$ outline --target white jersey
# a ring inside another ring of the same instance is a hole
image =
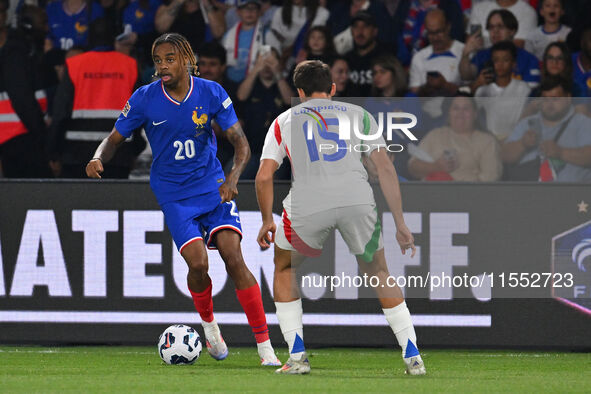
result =
[[[275,119],[267,133],[261,159],[272,159],[281,165],[285,156],[290,159],[292,170],[292,184],[290,192],[283,202],[284,209],[291,215],[306,216],[329,209],[364,204],[375,204],[373,193],[368,181],[368,176],[361,157],[367,155],[377,148],[385,149],[386,145],[375,119],[362,108],[356,105],[323,99],[311,99],[284,112]]]

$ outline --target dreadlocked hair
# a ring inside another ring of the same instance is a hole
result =
[[[152,57],[154,57],[155,50],[160,44],[168,43],[175,47],[178,52],[186,59],[188,59],[187,67],[190,74],[194,76],[198,76],[199,75],[196,57],[192,49],[190,44],[186,38],[180,34],[176,33],[165,33],[157,38],[153,43],[151,51]]]

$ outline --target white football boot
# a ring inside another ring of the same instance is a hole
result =
[[[403,358],[406,368],[405,373],[409,375],[426,375],[426,369],[423,361],[420,355],[416,355],[408,358]]]
[[[275,371],[275,373],[280,374],[306,374],[310,373],[311,367],[310,369],[310,364],[305,351],[299,360],[295,360],[290,357],[286,363],[280,368]]]

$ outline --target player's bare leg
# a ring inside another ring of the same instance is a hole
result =
[[[211,279],[208,274],[208,260],[204,242],[201,240],[197,240],[188,244],[182,249],[181,254],[187,263],[189,268],[187,279],[190,292],[192,296],[195,307],[201,317],[208,351],[213,358],[217,360],[222,360],[226,358],[228,354],[227,348],[213,314],[212,289]]]
[[[289,347],[289,352],[290,356],[287,362],[280,369],[276,370],[277,373],[288,374],[306,374],[310,372],[310,365],[306,355],[303,339],[303,328],[302,317],[303,313],[301,299],[295,276],[295,268],[306,258],[296,252],[287,251],[275,245],[274,260],[275,267],[274,274],[274,297],[277,316],[283,336]]]
[[[235,284],[237,297],[246,315],[255,337],[258,351],[262,365],[275,366],[282,365],[276,356],[270,341],[262,299],[259,285],[244,261],[241,250],[240,243],[240,237],[234,230],[222,230],[214,234],[216,247],[225,263],[227,272]]]
[[[402,356],[406,366],[406,373],[413,375],[424,375],[426,372],[425,367],[418,350],[416,343],[416,335],[409,311],[404,300],[401,289],[395,283],[391,287],[387,281],[389,274],[383,248],[375,252],[372,261],[368,263],[358,257],[357,260],[361,272],[379,279],[378,285],[375,290],[386,318],[402,349]]]

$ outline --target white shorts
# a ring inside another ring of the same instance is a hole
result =
[[[366,204],[346,207],[335,208],[303,217],[291,217],[284,209],[281,221],[278,226],[275,239],[275,244],[283,250],[296,251],[305,256],[312,257],[319,256],[322,252],[323,245],[333,229],[338,229],[351,253],[367,262],[372,261],[374,253],[383,248],[383,244],[381,228],[381,222],[378,217],[377,210],[374,204]]]

